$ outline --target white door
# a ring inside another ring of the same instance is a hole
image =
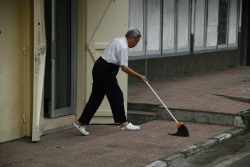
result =
[[[86,19],[86,40],[89,42],[87,46],[89,51],[86,56],[86,70],[87,78],[86,86],[87,84],[86,91],[86,99],[88,99],[90,95],[92,88],[92,78],[91,73],[93,66],[94,62],[99,58],[99,56],[108,45],[111,40],[115,38],[124,36],[127,31],[128,27],[127,25],[128,21],[128,1],[124,0],[116,1],[98,1],[88,0],[86,6],[87,4],[86,10],[87,8]],[[113,117],[109,103],[106,97],[105,98],[101,105],[91,121],[91,123],[114,123]],[[118,81],[121,88],[123,92],[124,98],[125,112],[127,107],[127,75],[123,72],[119,72],[117,76]],[[95,10],[96,7],[98,7],[98,10]]]

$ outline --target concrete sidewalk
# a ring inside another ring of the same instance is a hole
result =
[[[246,97],[250,98],[250,67],[238,67],[225,70],[184,77],[152,82],[150,84],[168,107],[188,110],[188,109],[192,110],[207,111],[223,113],[237,113],[246,110],[250,108],[250,103],[241,102],[234,100],[230,100],[219,95],[238,97]],[[129,86],[128,102],[133,103],[161,104],[151,91],[146,84],[138,83],[140,84],[134,84]]]
[[[40,143],[31,143],[29,138],[25,138],[5,143],[0,144],[0,166],[17,166],[48,167],[53,166],[72,167],[76,166],[97,167],[102,167],[104,166],[113,167],[162,166],[170,166],[177,163],[183,159],[193,155],[224,140],[243,133],[245,129],[229,126],[184,122],[190,132],[190,137],[174,137],[167,134],[177,132],[175,121],[170,120],[154,120],[141,125],[141,130],[136,132],[120,131],[117,125],[89,125],[86,129],[90,132],[90,136],[81,136],[77,130],[73,128],[55,133],[46,135],[42,137]],[[172,109],[182,109],[184,117],[186,110],[190,110],[202,112],[206,112],[212,115],[214,113],[222,113],[233,114],[250,109],[250,103],[230,99],[229,97],[250,97],[250,68],[246,67],[237,67],[237,68],[185,77],[152,82],[149,83],[157,92],[167,106]],[[129,85],[128,99],[129,103],[156,104],[160,104],[157,99],[148,87],[144,83]]]

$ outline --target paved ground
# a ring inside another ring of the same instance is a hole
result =
[[[227,113],[237,113],[246,110],[250,108],[250,103],[246,103],[228,99],[217,96],[215,94],[219,95],[236,96],[243,96],[250,97],[250,67],[238,67],[232,69],[213,72],[179,78],[175,78],[161,81],[151,82],[150,84],[168,107],[171,108],[185,109],[189,109],[203,111],[207,111]],[[134,84],[129,86],[128,102],[138,103],[161,104],[158,100],[147,86],[147,85],[139,83],[140,84]]]
[[[230,129],[230,127],[221,126],[186,123],[185,124],[189,129],[191,136],[187,138],[185,137],[175,137],[168,135],[168,132],[175,132],[176,128],[172,121],[164,121],[156,120],[142,125],[142,130],[137,132],[120,131],[114,126],[103,126],[93,125],[88,128],[91,135],[87,136],[81,136],[76,129],[72,129],[44,136],[40,143],[30,143],[30,139],[26,138],[12,142],[7,143],[0,145],[0,166],[16,166],[25,167],[29,166],[33,167],[56,167],[54,166],[71,167],[79,166],[88,167],[138,167],[143,166],[177,151],[188,146]]]
[[[190,137],[179,137],[169,136],[168,133],[176,132],[175,122],[163,120],[155,120],[141,125],[142,130],[135,132],[119,131],[116,125],[91,125],[87,127],[90,134],[89,136],[81,136],[76,129],[71,129],[43,136],[40,143],[31,143],[29,138],[25,138],[5,143],[0,144],[0,166],[29,166],[48,167],[53,166],[72,167],[76,166],[97,167],[101,167],[105,166],[112,167],[137,167],[149,164],[166,163],[157,160],[168,157],[179,151],[189,148],[194,148],[194,144],[204,141],[208,141],[214,143],[212,138],[219,141],[228,138],[237,132],[242,130],[237,129],[231,133],[223,133],[233,127],[183,122],[188,128],[190,133]],[[250,109],[250,103],[246,103],[228,99],[213,95],[214,94],[250,97],[250,68],[244,67],[231,68],[232,69],[185,77],[152,82],[151,85],[167,105],[172,108],[200,110],[216,112],[220,112],[237,113],[245,110]],[[128,98],[129,102],[159,104],[158,101],[146,85],[140,84],[134,84],[129,86]]]

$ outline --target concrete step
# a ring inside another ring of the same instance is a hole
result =
[[[198,123],[202,123],[219,125],[230,126],[234,127],[235,125],[240,123],[240,120],[236,119],[237,116],[234,114],[221,113],[206,111],[191,110],[185,109],[175,109],[171,108],[169,109],[174,116],[178,121],[182,121]],[[159,119],[168,120],[169,120],[173,119],[164,107],[159,107]],[[239,123],[235,121],[238,120],[239,122]]]
[[[196,110],[184,109],[169,108],[170,111],[178,121],[190,122],[199,123],[204,123],[208,124],[221,125],[235,127],[246,127],[246,123],[244,122],[248,122],[249,115],[250,111],[245,111],[240,113],[234,114],[222,113],[207,111],[200,111]],[[155,113],[155,119],[164,120],[174,120],[163,106],[147,104],[129,103],[128,108],[128,110],[135,110],[139,112],[144,111],[144,113],[151,112]],[[133,120],[140,122],[140,119],[144,117],[142,113],[140,114],[142,115],[133,115]]]
[[[139,103],[128,103],[128,110],[135,111],[151,112],[158,112],[158,108],[160,105],[153,104]]]
[[[127,117],[128,121],[133,123],[134,124],[141,124],[157,119],[156,112],[152,112],[138,111],[134,111],[128,110],[127,115]]]

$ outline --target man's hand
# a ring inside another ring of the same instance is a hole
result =
[[[128,74],[138,78],[139,79],[143,82],[146,82],[147,80],[147,78],[145,76],[141,75],[134,71],[130,68],[126,66],[121,66],[122,71]]]
[[[147,82],[148,81],[146,77],[141,75],[139,79],[143,82]]]

